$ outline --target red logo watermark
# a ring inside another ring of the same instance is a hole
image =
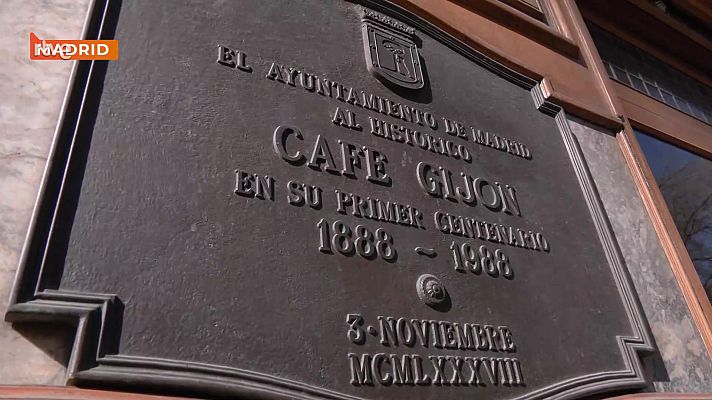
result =
[[[32,31],[30,34],[30,60],[117,60],[119,51],[118,40],[51,40],[39,39]]]

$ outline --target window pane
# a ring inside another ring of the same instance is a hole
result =
[[[642,80],[639,78],[633,75],[631,75],[631,80],[633,87],[637,90],[645,93],[645,88]]]
[[[604,60],[603,61],[603,62],[608,74],[610,77],[614,77],[614,73],[613,72],[612,67],[609,63]]]
[[[676,101],[681,111],[685,112],[683,113],[691,114],[692,111],[690,109],[688,103],[684,100],[678,97],[676,97]]]
[[[631,84],[625,71],[617,66],[613,66],[613,70],[615,71],[615,78],[621,82],[629,86],[631,85]]]
[[[649,95],[653,97],[658,100],[662,100],[662,97],[658,89],[655,85],[648,82],[645,82],[645,86]]]
[[[712,302],[712,161],[638,131],[636,131],[637,137],[665,200],[709,298]]]
[[[663,100],[665,103],[673,107],[677,107],[677,104],[675,103],[674,96],[670,93],[662,89],[660,89],[661,95],[662,93]]]

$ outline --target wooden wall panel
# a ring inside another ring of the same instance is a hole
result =
[[[620,101],[623,113],[631,120],[634,126],[670,142],[697,153],[707,158],[712,158],[712,126],[679,111],[661,102],[647,96],[623,84],[615,82],[614,89]]]

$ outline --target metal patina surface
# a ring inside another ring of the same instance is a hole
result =
[[[420,19],[386,2],[297,1],[283,2],[97,2],[85,36],[120,39],[120,61],[78,63],[7,319],[77,320],[79,329],[68,371],[72,384],[167,390],[189,395],[282,398],[569,398],[644,385],[638,353],[651,349],[650,338],[618,249],[581,153],[559,107],[544,100],[536,82],[502,67]]]

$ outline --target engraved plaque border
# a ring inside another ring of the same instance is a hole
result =
[[[93,123],[96,97],[101,93],[107,61],[77,61],[74,66],[41,188],[21,258],[20,265],[5,318],[10,322],[33,321],[71,322],[76,324],[76,334],[67,369],[68,383],[83,386],[107,385],[205,395],[311,399],[356,399],[356,397],[310,385],[242,369],[156,358],[117,355],[118,336],[113,333],[120,330],[123,306],[117,295],[53,290],[62,269],[52,262],[50,247],[54,226],[62,215],[60,211],[72,206],[63,195],[64,188],[77,184],[72,173],[77,163],[81,163],[86,135],[82,135],[82,128]],[[568,125],[563,109],[546,99],[538,82],[511,70],[481,54],[428,22],[397,6],[378,0],[362,0],[359,4],[394,17],[439,41],[455,51],[510,82],[531,91],[535,108],[555,119],[579,182],[635,335],[617,338],[620,352],[626,366],[623,370],[597,373],[559,382],[520,397],[530,399],[552,398],[567,399],[610,390],[618,390],[643,386],[645,382],[638,353],[653,351],[651,336],[616,240],[580,148]],[[110,39],[122,3],[118,0],[95,0],[91,6],[84,33],[84,39]]]

